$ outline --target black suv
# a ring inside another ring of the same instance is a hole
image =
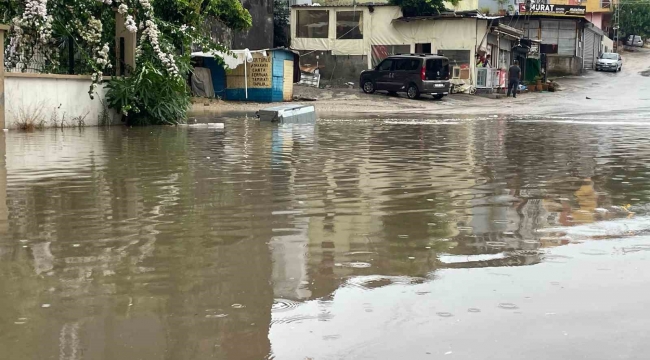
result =
[[[365,93],[373,93],[380,90],[386,91],[390,93],[405,92],[410,99],[416,99],[422,94],[430,94],[436,99],[440,99],[444,96],[449,94],[450,87],[449,74],[449,62],[446,57],[430,54],[405,54],[389,56],[373,69],[364,71],[360,74],[360,86]]]

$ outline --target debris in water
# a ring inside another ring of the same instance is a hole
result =
[[[232,304],[231,307],[236,309],[240,309],[245,307],[245,306],[241,304],[235,303],[236,304]]]
[[[226,317],[229,315],[225,314],[209,314],[204,317],[209,318],[221,318]]]
[[[51,307],[51,304],[42,304],[42,308],[47,308]]]

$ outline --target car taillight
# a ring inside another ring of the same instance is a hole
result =
[[[421,79],[422,81],[426,80],[426,71],[425,67],[422,67],[421,70]]]

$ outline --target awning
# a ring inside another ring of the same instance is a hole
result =
[[[473,18],[487,20],[493,20],[502,18],[502,16],[489,16],[485,15],[478,11],[470,10],[472,11],[444,11],[440,13],[435,15],[421,16],[405,16],[392,20],[394,22],[407,22],[423,20],[453,19]]]
[[[195,52],[191,53],[191,57],[208,57],[212,58],[217,57],[222,58],[226,66],[230,69],[234,69],[245,62],[251,63],[253,59],[252,53],[261,53],[264,57],[268,56],[266,50],[260,50],[252,51],[247,48],[242,50],[231,50],[227,52],[212,51],[207,53],[203,52]]]
[[[492,27],[492,32],[502,35],[513,40],[517,40],[522,38],[524,34],[523,31],[503,24],[497,24],[499,25]]]

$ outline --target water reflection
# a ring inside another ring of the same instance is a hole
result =
[[[0,298],[0,346],[10,358],[112,359],[151,358],[188,359],[260,359],[295,348],[272,333],[284,333],[283,326],[330,323],[339,315],[362,321],[368,317],[387,316],[373,300],[351,312],[339,309],[338,297],[384,294],[389,304],[392,294],[380,288],[400,289],[418,298],[434,293],[438,277],[457,269],[471,269],[479,278],[485,274],[515,276],[512,266],[565,263],[571,255],[551,254],[547,248],[597,238],[566,230],[604,220],[629,218],[636,205],[640,214],[648,199],[647,167],[650,150],[645,144],[645,131],[578,124],[526,123],[503,119],[484,121],[453,120],[439,124],[387,122],[321,122],[316,126],[272,126],[248,119],[228,120],[225,130],[183,128],[93,129],[3,134],[0,149],[0,287],[6,295]],[[438,300],[438,307],[415,312],[448,320],[457,315]],[[314,342],[337,342],[343,332],[331,327]],[[390,319],[417,327],[418,322],[405,309]],[[448,302],[465,292],[449,286]],[[469,302],[462,313],[484,313]],[[421,306],[408,297],[402,305]],[[319,354],[296,353],[296,359]],[[646,249],[642,243],[629,249]]]

